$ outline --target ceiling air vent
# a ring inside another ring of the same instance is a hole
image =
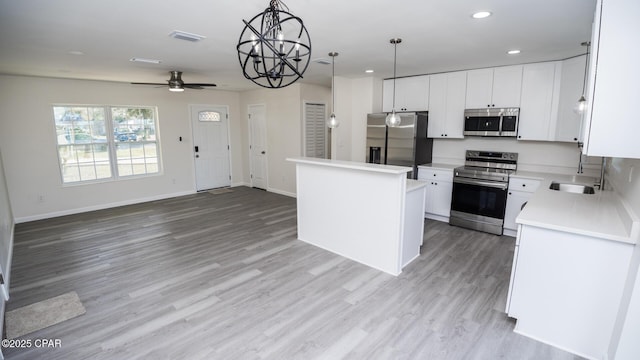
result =
[[[186,32],[182,31],[175,30],[170,33],[169,36],[174,38],[177,39],[184,40],[192,42],[197,42],[206,38],[205,36],[200,35]]]
[[[328,65],[331,64],[331,61],[325,58],[319,58],[312,60],[313,62],[324,65]]]

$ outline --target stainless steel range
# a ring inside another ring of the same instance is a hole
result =
[[[506,206],[509,175],[517,169],[518,153],[466,150],[466,156],[465,165],[454,169],[453,187],[450,220],[449,224],[500,235],[503,231],[504,216]]]

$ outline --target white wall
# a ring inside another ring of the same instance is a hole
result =
[[[267,163],[268,169],[267,190],[278,193],[294,196],[296,191],[295,172],[295,164],[284,160],[288,157],[302,156],[302,128],[303,116],[302,101],[312,101],[330,104],[330,89],[325,87],[297,83],[281,89],[259,89],[243,92],[241,96],[240,111],[245,126],[242,143],[248,148],[249,141],[248,120],[248,106],[255,104],[266,104],[267,136]],[[249,160],[247,154],[243,160],[245,183],[250,184]]]
[[[367,114],[380,112],[382,108],[382,80],[374,77],[368,77],[355,79],[335,77],[336,113],[340,121],[340,126],[334,130],[332,138],[332,158],[341,160],[358,161],[365,162],[366,130]]]
[[[232,183],[240,182],[244,177],[242,162],[245,157],[243,148],[235,145],[242,143],[242,131],[239,114],[239,93],[216,90],[200,90],[172,93],[163,88],[137,86],[121,83],[14,76],[0,76],[0,142],[4,156],[6,176],[13,210],[17,222],[60,215],[194,192],[195,187],[189,104],[229,105],[230,124]],[[63,186],[58,165],[55,131],[52,109],[52,104],[128,105],[156,106],[158,110],[160,143],[163,172],[157,176],[142,177],[125,180],[79,185]],[[184,141],[177,140],[181,135]]]

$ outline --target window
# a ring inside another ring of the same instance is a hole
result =
[[[53,106],[60,167],[63,183],[74,183],[99,180],[124,178],[130,176],[154,174],[160,172],[158,149],[157,129],[155,109],[146,107],[75,106]]]
[[[311,103],[305,103],[304,135],[305,151],[305,156],[320,158],[326,158],[327,127],[326,126],[326,108],[325,104]]]
[[[220,122],[221,120],[221,115],[219,112],[211,111],[200,111],[198,114],[198,118],[200,122]]]

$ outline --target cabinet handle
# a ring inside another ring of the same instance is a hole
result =
[[[433,176],[435,177],[436,175],[434,172]]]
[[[512,195],[512,193],[510,192],[508,192],[508,195]]]
[[[526,187],[526,184],[522,184],[522,187]]]

